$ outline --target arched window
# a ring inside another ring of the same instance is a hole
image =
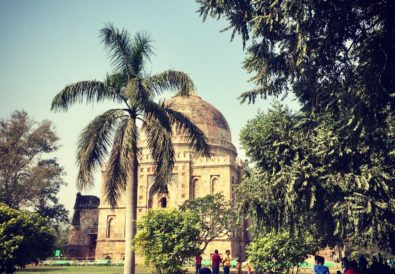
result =
[[[107,225],[106,238],[113,238],[114,236],[114,221],[115,223],[114,217],[110,217],[109,219],[108,217]]]
[[[218,193],[222,191],[220,188],[218,177],[213,177],[211,180],[211,194],[213,194]]]
[[[195,199],[199,197],[199,193],[200,191],[199,186],[200,188],[199,178],[198,180],[197,178],[193,180],[192,185],[192,199]]]
[[[161,200],[160,198],[159,204],[161,208],[166,208],[167,206],[167,201],[165,197],[164,196]]]

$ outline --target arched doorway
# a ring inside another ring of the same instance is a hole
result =
[[[148,208],[164,208],[168,207],[169,197],[169,195],[165,193],[154,193],[151,186],[150,192],[149,190],[148,205],[147,203]]]
[[[162,197],[159,202],[159,207],[162,208],[166,208],[167,206],[167,201],[166,197]]]

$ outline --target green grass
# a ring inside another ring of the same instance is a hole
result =
[[[90,273],[113,274],[123,274],[123,266],[57,266],[39,266],[37,267],[33,266],[21,271],[15,272],[20,274],[25,273],[44,273],[53,274],[66,273],[73,274]],[[141,274],[145,274],[149,272],[146,268],[137,266],[136,269],[136,273]]]
[[[123,274],[123,266],[37,266],[37,267],[33,266],[26,269],[22,271],[18,271],[15,273],[22,274],[28,273],[59,274],[63,273],[76,274],[100,273],[103,274]],[[136,266],[136,274],[149,274],[148,269],[142,266]],[[312,269],[310,267],[305,269],[301,269],[299,273],[304,274],[311,273]],[[188,273],[195,274],[194,269],[195,268],[191,267],[188,269]],[[231,268],[231,274],[236,274],[235,270]],[[333,270],[331,268],[331,273]],[[246,273],[246,271],[243,272]]]

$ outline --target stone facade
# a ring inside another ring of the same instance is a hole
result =
[[[137,211],[139,219],[149,208],[172,207],[176,208],[185,201],[211,194],[222,192],[227,200],[234,200],[234,187],[240,182],[241,174],[241,163],[237,158],[237,153],[231,139],[231,133],[227,121],[216,108],[197,96],[176,96],[165,102],[174,109],[181,112],[193,121],[205,134],[211,149],[212,158],[206,158],[196,155],[188,145],[185,135],[175,129],[173,141],[176,159],[171,183],[168,187],[168,193],[153,193],[151,188],[154,181],[154,162],[150,155],[150,151],[144,140],[139,144],[141,151],[141,157],[139,161],[138,188],[138,207]],[[105,202],[104,193],[101,193],[101,203],[99,209],[98,230],[96,250],[96,259],[110,257],[114,260],[120,260],[124,258],[125,215],[125,196],[121,197],[117,208],[113,209]],[[245,234],[238,230],[233,233],[232,239],[217,239],[208,245],[206,257],[216,249],[223,253],[227,249],[231,250],[232,257],[239,257],[244,254],[245,244]],[[105,171],[102,176],[106,176]]]
[[[69,243],[67,247],[67,257],[77,259],[81,259],[94,258],[95,256],[96,243],[98,227],[98,209],[100,202],[99,198],[91,195],[82,195],[77,192],[76,201],[74,207],[74,212],[72,220],[72,228],[69,235]]]

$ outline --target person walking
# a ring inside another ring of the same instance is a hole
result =
[[[224,274],[229,274],[230,268],[230,251],[228,250],[226,250],[225,255],[226,253],[224,260],[223,258],[223,262]]]
[[[218,250],[216,249],[213,254],[211,260],[212,258],[212,268],[213,274],[219,274],[219,268],[221,260],[221,258],[219,254],[218,255]]]
[[[200,254],[198,254],[195,259],[196,274],[199,274],[201,269],[202,257]]]

